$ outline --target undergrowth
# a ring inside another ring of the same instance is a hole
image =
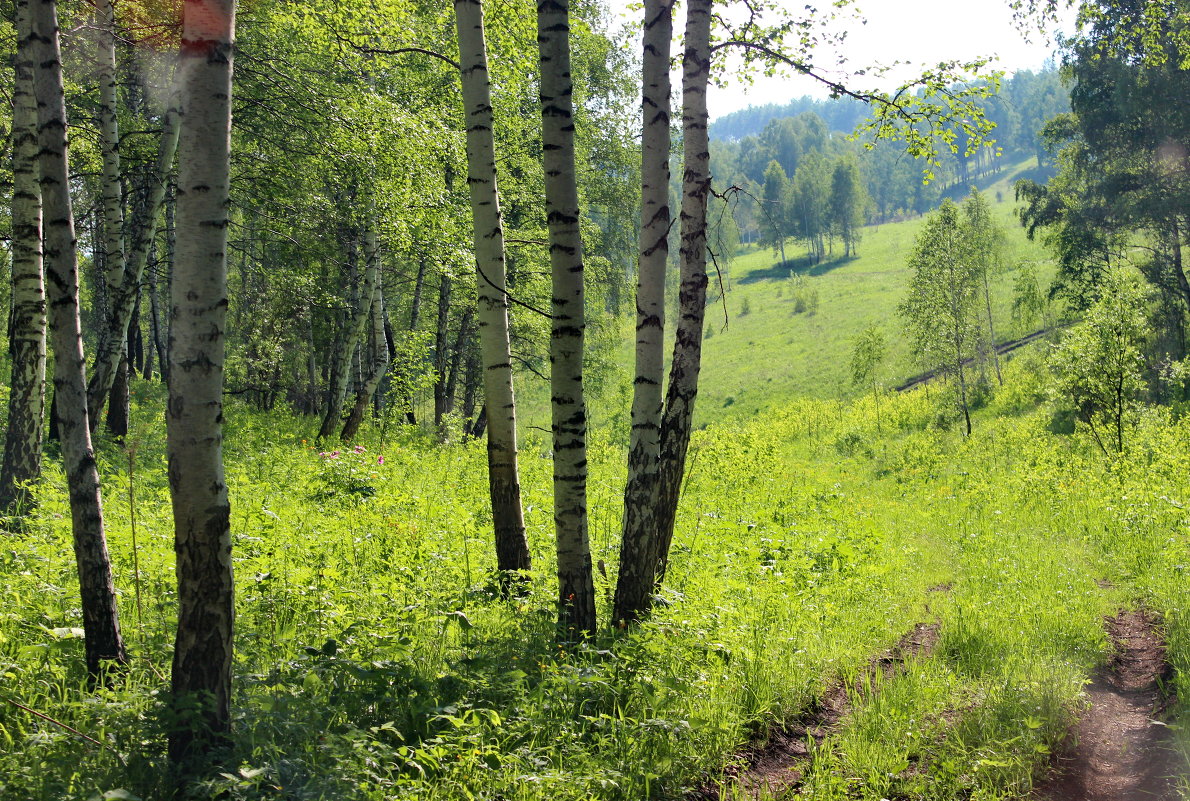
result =
[[[237,599],[234,743],[190,795],[231,799],[614,799],[677,798],[718,778],[743,745],[809,708],[827,686],[862,675],[866,664],[919,622],[940,622],[942,638],[934,652],[855,700],[839,731],[817,748],[801,792],[812,798],[1023,798],[1063,740],[1087,676],[1107,655],[1102,617],[1140,603],[1162,614],[1178,693],[1190,693],[1190,629],[1187,625],[1189,423],[1154,408],[1142,419],[1133,450],[1110,462],[1081,437],[1049,434],[1036,365],[1014,366],[966,440],[945,427],[937,389],[840,403],[804,400],[748,422],[712,426],[695,437],[667,584],[652,620],[633,631],[603,630],[589,642],[557,642],[554,624],[548,450],[531,440],[521,454],[534,573],[526,595],[508,603],[493,578],[484,448],[474,441],[440,445],[414,430],[380,425],[340,452],[314,445],[311,422],[231,407],[227,435]],[[164,755],[164,713],[176,593],[159,387],[138,383],[131,474],[127,452],[107,442],[100,451],[108,529],[132,667],[108,689],[86,690],[64,479],[52,465],[35,514],[0,538],[0,799],[165,798],[172,782]],[[611,604],[623,480],[622,441],[597,435],[591,447],[591,535],[603,610]],[[103,748],[13,705],[13,701],[81,731]],[[134,573],[129,483],[135,493],[138,578]]]

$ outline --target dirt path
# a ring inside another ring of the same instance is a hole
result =
[[[1187,767],[1173,750],[1171,730],[1160,722],[1160,714],[1170,701],[1161,695],[1160,683],[1166,676],[1165,649],[1155,629],[1155,621],[1143,612],[1121,612],[1106,624],[1117,651],[1107,666],[1097,672],[1087,691],[1090,706],[1078,724],[1071,750],[1057,760],[1058,776],[1038,788],[1033,797],[1037,801],[1178,801],[1175,776],[1187,776]]]
[[[845,684],[839,683],[832,686],[814,706],[783,729],[771,733],[766,743],[743,754],[743,765],[735,769],[729,769],[724,778],[725,786],[734,785],[748,797],[755,798],[767,795],[776,798],[798,786],[809,761],[808,742],[820,743],[837,728],[849,710],[852,693]],[[939,641],[939,624],[919,623],[890,650],[871,660],[852,691],[858,694],[866,693],[877,677],[889,679],[902,672],[910,660],[927,656]],[[689,801],[718,801],[721,796],[718,784],[704,786],[689,796]]]

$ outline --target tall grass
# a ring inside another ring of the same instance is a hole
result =
[[[589,643],[555,641],[548,453],[540,442],[527,443],[522,464],[534,576],[528,595],[507,603],[493,581],[483,447],[470,441],[439,446],[412,430],[367,431],[361,449],[321,456],[304,421],[231,408],[227,439],[238,613],[234,748],[214,765],[196,797],[326,799],[620,799],[673,798],[719,776],[743,744],[808,709],[828,685],[863,674],[866,663],[920,621],[942,623],[936,653],[855,700],[842,728],[818,748],[804,790],[814,798],[1021,798],[1061,741],[1086,676],[1107,652],[1100,618],[1122,605],[1143,603],[1163,613],[1180,691],[1189,691],[1185,567],[1190,561],[1185,493],[1190,424],[1151,411],[1126,458],[1109,464],[1082,439],[1048,434],[1046,409],[1036,407],[1038,369],[1012,367],[1008,387],[984,410],[969,441],[939,425],[938,391],[842,402],[802,400],[748,421],[713,425],[696,436],[669,576],[654,618],[635,631],[603,630]],[[104,749],[0,700],[0,799],[84,799],[120,790],[147,800],[168,795],[163,715],[174,615],[171,531],[157,388],[139,383],[133,438],[137,443],[136,508],[144,618],[135,615],[125,455],[109,444],[100,453],[123,622],[136,661],[111,690],[86,691],[63,478],[52,466],[35,516],[0,542],[0,694],[102,741]],[[602,432],[592,446],[592,537],[605,611],[615,573],[623,454],[613,433]]]

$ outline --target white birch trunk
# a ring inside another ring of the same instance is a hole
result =
[[[379,253],[374,229],[370,228],[365,232],[364,245],[364,253],[367,263],[376,263],[376,278],[371,303],[371,339],[373,347],[373,357],[368,374],[356,396],[353,407],[344,424],[341,434],[341,441],[348,442],[354,438],[363,420],[370,402],[388,369],[390,361],[390,355],[384,330],[385,313],[383,293],[383,277],[379,267]]]
[[[523,516],[519,478],[515,399],[510,351],[509,304],[506,292],[506,269],[503,227],[496,172],[493,123],[482,4],[481,0],[456,0],[455,4],[467,138],[468,183],[473,217],[473,241],[477,271],[477,310],[485,404],[487,411],[487,446],[489,482],[498,570],[506,577],[510,571],[528,571],[531,566]]]
[[[69,184],[66,118],[56,0],[30,0],[31,32],[28,39],[35,51],[35,92],[38,108],[38,129],[44,232],[44,260],[48,290],[49,317],[55,359],[54,382],[60,441],[68,483],[75,555],[79,572],[88,672],[96,675],[105,663],[122,664],[127,660],[120,631],[113,579],[104,530],[98,473],[89,433],[86,394],[85,366],[78,301],[78,269],[75,230]]]
[[[583,365],[585,324],[583,259],[574,146],[573,89],[570,62],[569,25],[569,0],[539,0],[537,8],[538,38],[540,56],[543,158],[553,293],[550,355],[551,365],[551,400],[554,461],[553,482],[559,593],[560,627],[578,636],[595,631],[596,619],[592,566],[588,535],[587,497],[586,410],[583,382]]]
[[[185,3],[179,73],[183,113],[180,130],[175,262],[171,288],[170,377],[167,416],[167,457],[175,530],[178,590],[178,625],[172,669],[172,697],[179,720],[169,735],[170,759],[181,763],[218,743],[229,729],[234,608],[229,504],[222,457],[224,334],[227,305],[226,283],[232,66],[235,0],[190,0]]]
[[[0,512],[21,512],[32,498],[22,485],[38,480],[41,472],[45,391],[47,318],[42,258],[42,206],[38,164],[38,113],[33,84],[33,76],[36,64],[32,50],[29,0],[20,0],[16,7],[19,48],[15,58],[15,78],[13,94],[13,124],[12,273],[12,323],[9,334],[12,359],[11,388],[3,463],[0,469]]]
[[[108,314],[104,331],[101,336],[88,387],[89,406],[97,419],[111,391],[120,361],[126,355],[127,333],[157,231],[157,220],[164,205],[178,144],[180,111],[176,87],[171,92],[162,121],[163,128],[148,198],[142,216],[138,215],[134,225],[132,247],[127,253],[120,284],[108,285]],[[109,281],[114,271],[109,270]],[[93,430],[97,423],[92,421]]]
[[[330,437],[340,426],[342,422],[341,417],[348,383],[351,373],[351,360],[362,335],[371,306],[371,299],[376,283],[377,263],[366,263],[363,278],[354,304],[349,314],[345,330],[334,358],[328,404],[319,433],[320,438]]]
[[[648,609],[653,592],[658,556],[654,496],[659,468],[664,352],[664,295],[671,213],[669,204],[670,106],[670,64],[673,0],[646,0],[644,8],[642,122],[642,195],[640,249],[636,301],[636,370],[631,418],[631,430],[620,559],[613,614],[614,621],[635,621]]]
[[[659,540],[657,582],[663,579],[667,565],[691,431],[700,367],[707,285],[706,260],[707,207],[710,190],[707,91],[710,72],[710,29],[713,0],[689,0],[685,33],[685,50],[683,58],[683,121],[684,165],[681,225],[679,312],[661,435],[661,469],[658,485],[656,516]]]
[[[96,61],[99,90],[98,124],[102,167],[101,177],[104,235],[104,281],[107,319],[100,331],[100,350],[102,350],[110,333],[113,310],[113,294],[123,281],[125,266],[123,228],[123,203],[120,167],[115,18],[111,0],[95,0],[95,26],[98,44]],[[94,404],[90,405],[93,429],[97,424],[100,406]]]

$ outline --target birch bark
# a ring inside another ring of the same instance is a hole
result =
[[[640,247],[636,302],[636,365],[620,559],[613,614],[614,621],[635,622],[650,606],[659,554],[654,497],[659,470],[664,354],[664,293],[671,221],[669,201],[670,111],[670,64],[673,0],[646,0],[644,9],[642,123],[642,194]]]
[[[42,258],[42,205],[38,165],[38,107],[34,96],[33,77],[36,68],[31,33],[30,0],[19,0],[16,6],[19,48],[14,61],[13,121],[12,276],[12,321],[9,333],[12,364],[8,418],[3,463],[0,467],[0,512],[18,512],[29,505],[31,498],[24,485],[40,478],[45,401],[47,315]]]
[[[180,763],[220,742],[229,728],[234,609],[229,502],[222,460],[224,333],[228,301],[226,284],[232,70],[235,0],[185,0],[179,70],[183,113],[180,132],[176,214],[176,253],[171,287],[170,380],[167,419],[167,457],[175,531],[178,591],[178,624],[172,670],[172,696],[177,722],[169,734],[169,758]]]
[[[87,670],[95,676],[105,663],[121,664],[126,661],[103,522],[99,479],[89,433],[84,358],[78,300],[78,269],[74,220],[69,185],[67,129],[56,0],[30,0],[31,24],[28,39],[20,44],[35,48],[35,93],[38,109],[39,166],[44,218],[44,261],[48,291],[49,315],[55,360],[54,383],[60,441],[69,489],[74,547],[79,576],[84,623]]]
[[[375,284],[371,304],[371,338],[373,346],[373,358],[368,375],[356,396],[354,404],[344,424],[340,438],[345,442],[351,441],[358,431],[371,400],[388,369],[390,361],[390,354],[384,329],[385,313],[383,294],[383,277],[378,265],[379,258],[377,242],[374,230],[370,228],[365,232],[364,249],[366,262],[377,263]]]
[[[706,261],[707,208],[710,189],[707,93],[710,71],[710,29],[713,0],[688,0],[683,65],[683,192],[681,218],[679,313],[662,426],[660,452],[661,467],[658,481],[656,522],[658,535],[657,583],[664,578],[675,525],[677,507],[690,439],[700,366],[707,284]]]
[[[473,218],[473,240],[477,273],[477,316],[483,372],[484,407],[487,411],[487,447],[489,483],[498,571],[508,577],[511,571],[528,571],[531,565],[523,517],[519,476],[515,397],[512,374],[503,225],[499,201],[482,0],[455,0],[455,7],[461,68],[460,72],[467,131],[468,184]]]
[[[596,630],[595,596],[588,533],[587,498],[587,418],[583,382],[583,363],[585,322],[582,247],[574,145],[573,90],[570,61],[569,0],[539,0],[537,7],[543,159],[553,294],[551,309],[551,402],[554,460],[553,483],[559,594],[560,628],[581,636]]]
[[[375,289],[378,267],[374,261],[365,265],[364,273],[355,302],[349,314],[344,332],[334,358],[328,404],[319,433],[320,438],[330,437],[342,424],[341,417],[348,383],[351,373],[351,361],[366,324],[371,306],[371,299]]]

